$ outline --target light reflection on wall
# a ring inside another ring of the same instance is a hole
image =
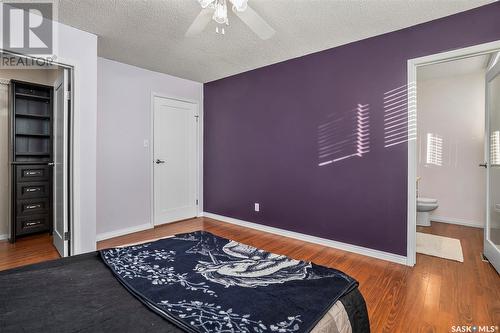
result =
[[[404,143],[410,140],[416,140],[416,86],[414,82],[412,84],[399,87],[391,90],[384,93],[384,145],[386,148]]]
[[[430,165],[442,166],[443,142],[443,138],[438,135],[430,133],[427,133],[427,142],[426,146],[427,150],[426,155],[426,163]]]
[[[500,131],[495,131],[491,133],[490,150],[490,163],[493,165],[500,165]]]
[[[350,158],[355,157],[362,157],[370,151],[369,104],[358,104],[356,108],[342,113],[337,113],[329,115],[326,122],[318,126],[318,150],[319,166],[324,166]]]

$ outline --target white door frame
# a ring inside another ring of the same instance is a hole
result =
[[[407,266],[414,266],[416,262],[416,207],[417,195],[416,191],[417,173],[417,142],[416,138],[417,132],[417,92],[416,88],[417,80],[417,68],[426,65],[434,64],[496,52],[500,50],[500,40],[472,46],[446,52],[439,53],[413,59],[409,59],[407,63],[408,119],[408,133],[414,133],[414,135],[409,135],[407,143],[408,153],[407,162],[408,177],[407,210]]]
[[[57,57],[57,61],[53,61],[52,64],[57,66],[66,68],[70,70],[71,88],[70,94],[71,106],[70,114],[71,118],[71,123],[69,124],[70,136],[69,140],[70,150],[70,156],[69,156],[71,167],[69,176],[70,180],[70,191],[69,206],[70,214],[69,218],[70,230],[70,255],[81,254],[81,224],[80,213],[81,209],[80,200],[81,185],[80,172],[81,167],[80,150],[81,141],[80,132],[80,104],[75,101],[80,98],[81,94],[80,90],[81,86],[80,79],[80,66],[78,62],[68,58]],[[36,59],[36,56],[32,56],[20,54],[6,50],[0,48],[0,52],[27,59]]]
[[[195,191],[198,202],[197,209],[197,216],[201,216],[203,211],[203,201],[200,197],[200,194],[203,188],[203,111],[200,107],[200,102],[192,99],[178,97],[155,92],[151,92],[150,123],[149,161],[150,165],[150,222],[151,228],[155,228],[154,209],[154,195],[155,197],[154,188],[154,103],[155,97],[179,101],[192,104],[195,106],[196,110],[195,112],[198,118],[196,149],[197,153],[196,162],[196,187]]]
[[[486,182],[487,190],[486,207],[487,205],[486,218],[487,222],[484,229],[484,243],[483,247],[484,255],[496,269],[498,272],[500,265],[500,263],[495,244],[490,240],[491,220],[491,211],[489,193],[490,195],[490,171],[491,173],[490,137],[487,137],[485,145],[485,154],[487,154],[487,173]],[[490,102],[489,98],[491,95],[488,84],[496,77],[500,75],[500,68],[494,66],[498,66],[498,62],[500,61],[500,51],[495,56],[490,58],[490,62],[488,64],[488,68],[485,79],[486,83],[485,89],[486,97],[486,131],[489,135],[491,130],[490,123],[491,117]]]
[[[72,97],[66,94],[66,92],[70,93],[68,86],[68,80],[71,79],[71,70],[63,67],[62,74],[54,83],[53,106],[53,130],[55,139],[53,142],[53,189],[52,197],[54,202],[52,214],[53,226],[53,243],[60,254],[64,257],[68,256],[71,252],[69,246],[71,246],[71,240],[65,240],[65,233],[71,230],[69,225],[71,220],[68,213],[71,213],[70,200],[71,196],[69,182],[71,178],[68,172],[68,163],[71,165],[68,150],[71,146],[71,137],[67,137],[71,132],[71,124],[68,122],[72,119],[71,114],[71,108],[67,104],[67,99]],[[62,211],[63,227],[62,234],[59,234],[57,223],[58,216],[56,199],[58,194],[56,183],[58,178],[56,173],[57,169],[62,167],[57,164],[57,147],[62,143],[63,152],[62,161],[63,159],[62,170],[67,169],[63,171],[62,180],[62,194],[63,207]],[[63,104],[62,109],[63,113],[62,118],[64,122],[62,130],[63,134],[63,143],[58,142],[57,137],[57,131],[62,129],[55,125],[58,120],[60,108],[59,101],[56,93],[58,88],[62,89],[63,94],[62,101]],[[71,153],[71,148],[69,151]]]

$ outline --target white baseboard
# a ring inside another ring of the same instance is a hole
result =
[[[147,223],[141,225],[125,228],[113,231],[101,233],[96,235],[96,241],[100,241],[112,238],[129,234],[153,228],[151,224],[152,223]]]
[[[279,235],[325,246],[346,251],[371,257],[397,263],[403,265],[407,265],[407,257],[382,251],[331,240],[309,235],[263,225],[245,221],[233,218],[205,212],[203,212],[203,216],[217,220],[254,229]]]
[[[484,228],[484,223],[479,222],[470,220],[455,218],[439,216],[435,216],[431,215],[430,217],[431,221],[439,222],[444,223],[453,224],[470,227],[480,228]]]
[[[0,240],[5,240],[9,238],[9,234],[0,234]]]

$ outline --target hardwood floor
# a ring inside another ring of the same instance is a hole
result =
[[[366,300],[371,323],[372,332],[451,332],[451,325],[500,325],[500,279],[495,270],[487,263],[481,261],[480,254],[482,250],[482,229],[464,227],[434,222],[433,226],[420,231],[461,239],[464,255],[464,263],[460,263],[424,255],[417,254],[417,265],[412,268],[347,252],[233,225],[206,218],[200,218],[162,226],[157,228],[104,241],[98,243],[99,249],[195,230],[206,230],[220,236],[232,239],[277,253],[342,270],[358,280],[360,284],[360,289]]]
[[[432,227],[418,229],[420,231],[461,239],[464,255],[463,263],[417,254],[417,264],[412,268],[347,252],[233,225],[206,218],[198,218],[157,227],[157,228],[107,240],[98,243],[99,249],[157,238],[174,234],[199,230],[204,230],[273,252],[339,269],[349,274],[360,282],[360,289],[366,300],[370,317],[372,332],[451,332],[452,325],[500,325],[500,277],[489,264],[482,261],[480,257],[482,250],[482,230],[478,229],[439,223],[433,223]],[[7,268],[5,251],[11,250],[2,243],[0,247],[0,269]],[[38,250],[42,253],[52,253],[48,250]],[[37,256],[33,249],[33,257]]]
[[[7,240],[3,241],[0,241],[0,271],[6,269],[18,267],[36,263],[60,258],[60,257],[52,242],[52,236],[47,233],[20,238],[13,244],[9,243]]]

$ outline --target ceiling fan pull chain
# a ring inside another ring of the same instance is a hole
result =
[[[216,33],[220,34],[225,35],[225,30],[224,26],[221,26],[219,31],[219,26],[216,26]]]

